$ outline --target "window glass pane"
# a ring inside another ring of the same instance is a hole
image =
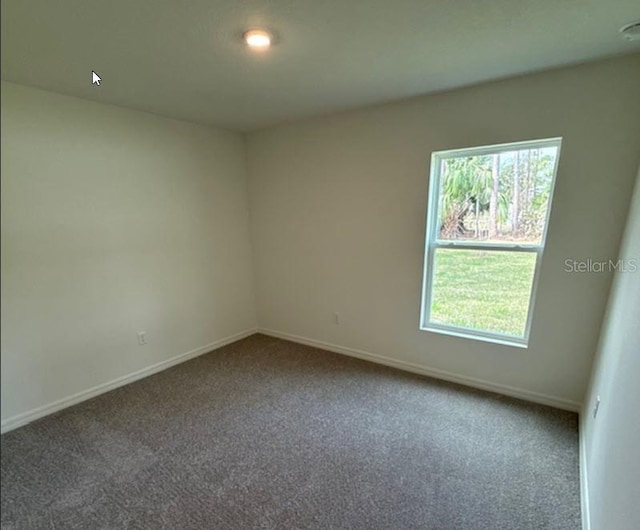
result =
[[[463,250],[455,249],[435,249],[435,262],[430,315],[431,322],[496,333],[511,335],[524,338],[528,309],[537,254],[532,252]]]
[[[516,242],[526,244],[542,244],[558,148],[553,146],[504,151],[492,154],[448,158],[441,161],[437,236],[439,240],[453,241]]]

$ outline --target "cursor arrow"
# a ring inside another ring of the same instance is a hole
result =
[[[92,84],[94,84],[98,86],[100,86],[101,80],[100,76],[94,71],[92,71]]]

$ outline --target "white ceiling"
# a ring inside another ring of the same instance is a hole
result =
[[[252,130],[288,120],[466,85],[486,80],[614,55],[640,51],[640,42],[626,43],[618,34],[619,27],[640,17],[639,0],[158,0],[2,0],[2,79],[84,98],[238,130]],[[266,54],[249,53],[239,37],[244,29],[256,26],[269,28],[277,37],[276,45]],[[91,85],[92,69],[104,79],[100,88]]]

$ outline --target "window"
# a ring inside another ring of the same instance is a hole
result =
[[[560,138],[457,150],[436,152],[432,156],[420,329],[527,347],[536,288],[545,241],[561,142]]]

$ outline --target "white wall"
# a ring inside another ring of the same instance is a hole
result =
[[[639,172],[620,257],[628,272],[618,272],[613,283],[606,316],[603,325],[593,376],[587,395],[581,426],[586,457],[582,463],[588,483],[591,530],[634,530],[640,528],[640,305],[640,176]],[[594,420],[593,411],[598,395],[601,400],[599,410]]]
[[[2,82],[2,421],[156,363],[254,327],[255,323],[245,172],[244,140],[240,135],[36,90]],[[137,331],[147,331],[149,343],[143,347],[137,345]]]
[[[577,409],[583,398],[610,283],[611,275],[565,274],[565,259],[606,259],[616,256],[640,153],[640,55],[623,58],[537,74],[286,125],[248,135],[249,189],[260,327],[370,353],[516,389],[516,393]],[[430,333],[418,330],[426,205],[431,151],[557,136],[564,138],[547,247],[542,268],[529,349],[520,349]],[[333,312],[340,312],[342,324],[333,324]]]

